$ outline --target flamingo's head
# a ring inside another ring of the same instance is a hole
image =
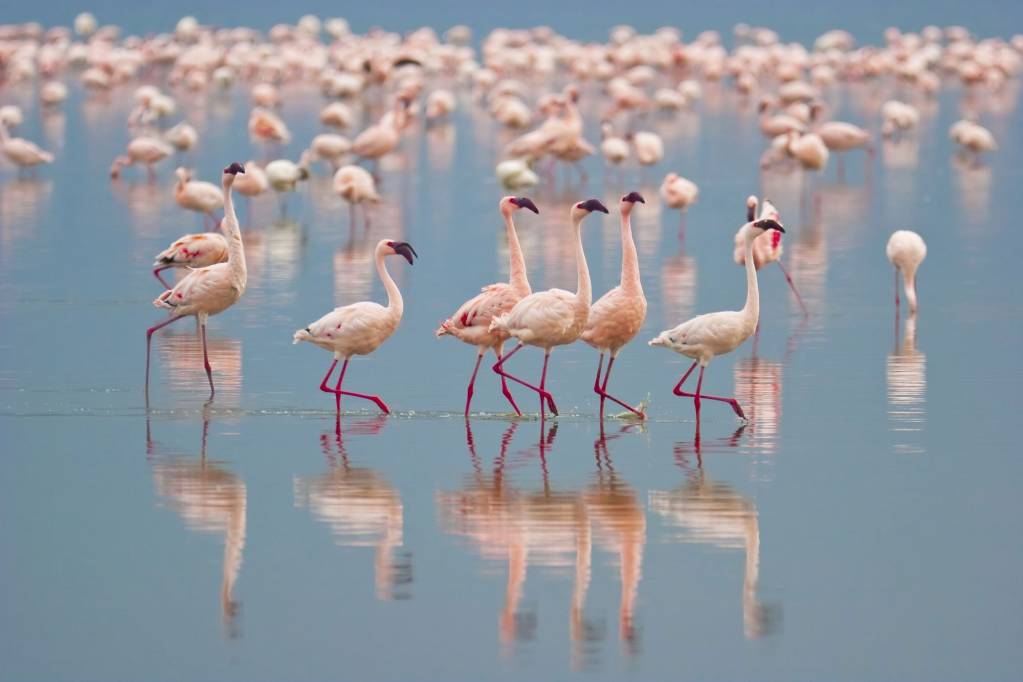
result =
[[[620,203],[620,211],[624,216],[628,216],[634,208],[636,203],[645,203],[645,201],[641,194],[633,190],[621,198]]]
[[[226,174],[235,175],[239,173],[245,173],[245,169],[244,165],[238,162],[232,162],[229,166],[225,167],[223,172]]]
[[[784,233],[785,231],[782,225],[776,220],[772,218],[764,218],[751,223],[749,230],[750,238],[756,238],[763,234],[769,230],[775,230],[780,233]]]
[[[407,242],[386,241],[386,245],[390,251],[388,255],[399,255],[404,257],[412,266],[414,257],[418,257],[418,255],[412,246],[412,245]]]
[[[598,199],[592,198],[581,202],[580,202],[575,205],[575,209],[590,213],[594,211],[598,211],[607,214],[610,212],[608,210]]]
[[[539,215],[539,211],[534,202],[529,197],[518,197],[510,196],[506,198],[511,210],[516,210],[524,208],[533,212]]]

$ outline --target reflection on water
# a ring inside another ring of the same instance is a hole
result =
[[[532,639],[539,626],[539,613],[520,611],[529,566],[550,570],[554,575],[572,574],[572,590],[567,619],[571,645],[570,657],[574,668],[587,668],[595,664],[606,634],[601,624],[585,617],[585,604],[591,581],[592,552],[594,544],[617,558],[621,586],[618,633],[628,655],[638,652],[638,631],[634,624],[636,597],[642,573],[643,550],[646,539],[645,513],[635,491],[615,471],[603,436],[594,445],[597,468],[593,483],[582,490],[560,490],[550,482],[544,466],[543,485],[537,490],[526,489],[508,482],[507,470],[519,457],[508,458],[508,448],[519,423],[511,423],[502,436],[488,474],[478,455],[471,428],[467,423],[467,444],[475,472],[458,491],[439,491],[437,497],[441,525],[446,532],[465,538],[488,561],[506,563],[508,576],[498,630],[506,654],[514,651],[514,643]],[[541,442],[541,456],[552,445],[556,424]]]
[[[147,455],[150,462],[156,492],[168,507],[180,515],[188,529],[195,532],[224,535],[220,605],[223,623],[228,636],[235,637],[240,634],[237,619],[240,604],[233,598],[233,591],[241,568],[246,536],[246,516],[247,492],[245,484],[238,476],[224,468],[221,462],[206,459],[206,450],[209,425],[209,413],[204,409],[199,458],[175,454],[152,439],[150,422],[147,416]]]
[[[179,321],[152,337],[159,358],[160,376],[182,403],[193,404],[196,393],[208,394],[208,385],[204,365],[201,337],[193,318]],[[221,337],[207,327],[207,351],[213,371],[217,405],[223,407],[232,407],[239,405],[242,389],[242,343],[238,339]]]
[[[734,394],[746,413],[748,420],[747,430],[755,446],[758,453],[770,454],[775,452],[779,438],[778,432],[782,410],[782,391],[784,375],[784,365],[780,362],[773,361],[754,355],[737,360],[733,367],[735,389]]]
[[[702,460],[703,446],[699,439],[699,426],[694,443],[676,445],[676,460],[685,472],[687,481],[670,491],[650,490],[648,496],[650,508],[678,532],[668,539],[672,541],[707,545],[720,550],[743,550],[745,559],[741,597],[743,628],[746,638],[756,638],[773,633],[779,624],[776,609],[761,604],[758,594],[760,548],[760,529],[757,507],[752,500],[743,496],[730,485],[712,480],[704,472]],[[711,449],[735,447],[742,431],[741,427],[733,436],[710,443]],[[691,464],[687,455],[690,450],[695,453],[696,467]]]
[[[53,181],[38,179],[23,179],[19,178],[0,182],[0,259],[6,262],[11,258],[14,245],[31,234],[33,225],[37,224],[42,208],[49,202],[53,189]]]
[[[894,351],[888,354],[886,365],[888,412],[890,428],[893,433],[893,445],[896,452],[917,454],[925,452],[923,445],[919,443],[919,433],[923,431],[926,423],[926,390],[927,378],[926,355],[916,348],[916,314],[906,318],[901,345],[898,338],[898,327],[896,327],[896,345]]]
[[[956,153],[951,160],[955,185],[963,209],[962,213],[965,219],[967,226],[975,230],[989,224],[991,198],[992,170],[990,166],[971,157]]]
[[[411,598],[409,590],[413,579],[411,553],[404,552],[395,557],[396,551],[403,547],[404,509],[399,491],[374,469],[351,465],[344,442],[339,420],[336,429],[321,435],[321,446],[328,465],[328,471],[315,477],[295,477],[294,482],[294,497],[296,506],[308,508],[317,520],[329,526],[338,546],[374,548],[375,595],[382,601]],[[376,435],[386,423],[386,415],[378,415],[371,418],[358,419],[345,429],[345,434]]]

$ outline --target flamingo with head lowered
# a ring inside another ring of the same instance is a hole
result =
[[[531,295],[531,288],[527,277],[525,260],[517,236],[512,214],[523,208],[538,214],[538,209],[528,197],[505,196],[500,202],[499,207],[504,219],[509,247],[509,282],[493,284],[483,287],[482,292],[462,305],[450,318],[444,321],[436,331],[436,336],[450,335],[477,347],[477,358],[467,391],[465,415],[468,416],[474,389],[474,385],[481,361],[487,351],[492,349],[499,361],[502,355],[504,343],[509,337],[508,333],[491,329],[491,323],[495,317],[508,313],[522,298]],[[517,414],[521,414],[507,386],[506,378],[502,375],[502,392]]]
[[[591,280],[582,244],[581,225],[584,218],[594,211],[608,213],[607,208],[596,198],[574,204],[570,213],[574,233],[577,270],[577,292],[573,293],[562,289],[552,289],[527,296],[518,302],[510,312],[494,318],[490,326],[490,331],[503,332],[519,340],[519,344],[493,366],[493,371],[538,393],[540,400],[540,414],[543,419],[545,403],[556,416],[558,412],[553,397],[545,388],[548,362],[553,347],[574,343],[584,331],[592,301]],[[544,363],[539,386],[532,385],[504,371],[503,365],[526,344],[544,348]]]
[[[388,256],[401,255],[411,264],[417,255],[413,247],[406,242],[381,240],[375,248],[375,260],[378,273],[388,295],[388,303],[386,307],[371,301],[364,301],[337,308],[306,327],[295,332],[293,336],[293,344],[306,341],[332,352],[335,358],[320,385],[320,391],[335,394],[336,408],[339,413],[342,394],[372,401],[385,413],[390,413],[390,409],[379,396],[341,390],[349,361],[353,355],[366,355],[373,352],[389,338],[399,326],[403,313],[403,300],[397,285],[388,272],[384,260]],[[327,382],[341,358],[344,360],[335,388],[328,387]]]

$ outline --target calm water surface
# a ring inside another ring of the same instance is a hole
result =
[[[612,384],[628,400],[649,399],[649,424],[609,420],[602,436],[591,390],[596,355],[580,344],[553,355],[551,381],[565,416],[555,422],[511,421],[492,374],[482,371],[470,425],[459,415],[474,351],[431,331],[480,285],[506,277],[507,258],[492,167],[507,136],[464,96],[452,124],[413,131],[381,170],[384,199],[368,230],[353,228],[322,167],[280,215],[273,196],[240,205],[250,273],[247,296],[210,325],[210,348],[219,393],[208,407],[195,325],[186,321],[155,337],[151,410],[143,403],[144,329],[162,318],[149,303],[160,290],[149,272],[153,254],[201,222],[173,203],[171,163],[151,183],[133,170],[112,184],[105,171],[125,142],[130,90],[89,98],[75,85],[63,113],[40,115],[31,86],[0,89],[0,103],[19,103],[28,115],[20,133],[56,151],[57,162],[26,181],[0,166],[0,595],[0,679],[622,679],[1015,679],[1023,672],[1023,528],[1017,427],[1023,329],[1017,259],[1023,247],[1018,83],[979,104],[1002,149],[979,168],[957,161],[944,133],[960,113],[963,91],[952,85],[925,112],[919,140],[881,146],[874,161],[850,155],[843,176],[759,175],[755,164],[763,145],[751,107],[712,85],[694,112],[644,123],[667,138],[668,158],[654,171],[605,174],[593,160],[588,183],[551,183],[532,192],[543,214],[518,218],[533,287],[575,286],[567,213],[572,201],[596,195],[611,207],[626,190],[639,189],[648,201],[633,214],[650,313],[641,336],[620,356]],[[730,253],[749,193],[767,194],[783,212],[787,264],[811,310],[805,321],[776,267],[763,270],[761,340],[713,363],[705,379],[709,393],[737,396],[752,419],[743,426],[724,405],[704,405],[702,424],[669,390],[687,365],[678,356],[644,345],[655,334],[695,313],[741,306],[746,282]],[[385,419],[353,401],[336,424],[330,398],[316,390],[330,358],[314,346],[291,346],[291,334],[335,305],[384,296],[372,266],[372,247],[381,238],[408,239],[422,256],[413,267],[391,263],[406,300],[400,331],[372,357],[354,361],[345,385],[381,394],[397,414]],[[179,92],[179,106],[202,134],[201,149],[185,161],[211,180],[227,162],[263,156],[246,135],[244,95],[205,98]],[[885,241],[899,227],[919,230],[928,242],[919,319],[895,320]],[[618,217],[590,217],[584,239],[598,296],[618,281]],[[311,88],[288,86],[283,110],[297,141],[281,153],[294,158],[316,130],[320,96]],[[876,107],[899,87],[839,88],[827,96],[840,117],[877,128]],[[669,169],[698,181],[702,193],[680,232],[679,215],[660,206],[656,187]],[[598,91],[583,95],[590,139],[597,139]],[[541,355],[531,349],[513,361],[522,374],[538,375]]]

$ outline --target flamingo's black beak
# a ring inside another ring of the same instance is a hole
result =
[[[245,171],[243,163],[234,162],[224,169],[224,173],[235,175],[239,173],[243,173],[243,175]]]
[[[590,212],[597,211],[607,214],[609,213],[608,209],[597,199],[590,199],[578,204],[579,207]]]
[[[633,191],[628,194],[621,199],[628,202],[633,203],[639,202],[640,203],[645,203],[644,198],[637,192]]]
[[[536,214],[540,214],[538,209],[532,200],[526,197],[517,197],[510,199],[512,203],[521,208],[528,209]]]
[[[404,257],[411,266],[413,263],[413,258],[418,256],[412,245],[406,242],[388,242],[388,245],[393,249],[396,254]]]
[[[763,219],[753,223],[753,226],[759,229],[766,230],[770,230],[772,229],[785,234],[785,231],[781,224],[772,219]]]

